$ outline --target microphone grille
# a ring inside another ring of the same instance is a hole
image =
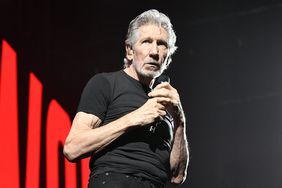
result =
[[[160,76],[156,78],[152,88],[154,88],[159,84],[163,82],[167,82],[170,83],[170,78],[166,75],[160,75]]]

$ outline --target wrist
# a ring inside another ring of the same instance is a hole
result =
[[[133,117],[131,114],[131,113],[128,114],[122,117],[123,123],[126,129],[130,129],[136,126],[137,124],[136,119],[131,117]]]
[[[184,112],[180,103],[179,103],[176,110],[175,111],[172,116],[174,120],[176,126],[185,126],[185,123],[186,121]]]

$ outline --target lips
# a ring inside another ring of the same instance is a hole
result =
[[[160,64],[156,62],[150,62],[146,64],[153,66],[160,68]]]

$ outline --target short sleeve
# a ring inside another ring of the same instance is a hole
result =
[[[103,74],[97,74],[89,80],[84,88],[82,93],[77,111],[81,111],[83,112],[90,113],[98,117],[103,121],[106,113],[109,102],[110,96],[111,91],[109,82],[108,81]]]

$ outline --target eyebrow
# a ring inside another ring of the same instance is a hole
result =
[[[163,44],[167,46],[168,46],[168,42],[165,40],[161,39],[157,39],[157,44]],[[146,37],[141,40],[142,41],[149,40],[153,41],[151,40],[155,40],[151,37]]]
[[[165,40],[164,40],[160,39],[162,40],[157,40],[157,44],[158,43],[165,45],[167,47],[168,46],[168,42]]]

